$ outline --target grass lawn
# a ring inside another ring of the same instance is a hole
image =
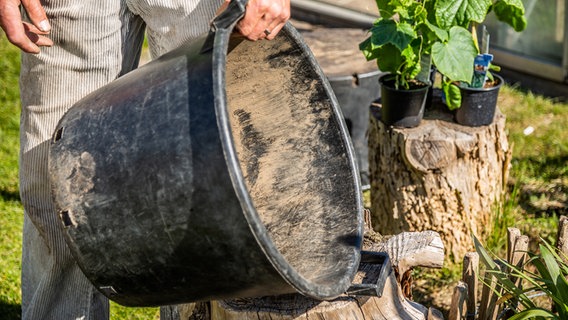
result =
[[[8,46],[3,34],[0,34],[0,146],[0,258],[2,264],[0,271],[0,319],[19,319],[20,307],[20,267],[22,216],[22,209],[19,200],[17,174],[18,148],[19,98],[17,82],[17,75],[19,71],[19,57],[17,51]]]
[[[510,143],[514,146],[509,193],[502,210],[498,211],[493,234],[486,246],[496,251],[504,249],[506,228],[513,226],[520,228],[522,232],[535,238],[554,239],[559,215],[568,213],[568,118],[568,104],[556,103],[552,100],[521,91],[510,86],[504,86],[500,95],[500,107],[507,117],[507,125]],[[0,31],[0,235],[0,260],[2,264],[0,271],[0,319],[11,320],[20,318],[20,279],[21,232],[23,211],[19,200],[17,174],[19,106],[18,82],[19,56],[18,50],[11,46]],[[158,319],[158,308],[124,308],[112,303],[111,312],[111,319]],[[455,270],[443,270],[447,281],[454,281],[457,274]]]
[[[533,243],[537,243],[539,236],[551,243],[555,242],[557,224],[559,215],[568,215],[568,133],[566,129],[568,125],[568,103],[557,103],[553,100],[505,86],[498,100],[502,110],[506,115],[509,140],[513,148],[513,157],[509,183],[510,191],[500,214],[501,219],[496,222],[496,228],[491,245],[494,249],[504,246],[504,242],[495,241],[498,238],[503,240],[507,226],[516,226],[525,234],[533,238]]]

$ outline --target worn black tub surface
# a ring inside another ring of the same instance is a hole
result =
[[[349,286],[359,264],[362,233],[362,205],[359,181],[352,149],[336,101],[326,80],[310,52],[291,25],[287,25],[274,41],[242,41],[231,35],[236,11],[242,13],[243,3],[233,0],[228,14],[217,19],[212,32],[126,75],[86,97],[73,106],[58,125],[51,144],[49,165],[54,197],[69,247],[84,273],[97,288],[114,301],[127,306],[150,306],[202,300],[279,294],[297,292],[319,299],[331,299],[343,293]]]

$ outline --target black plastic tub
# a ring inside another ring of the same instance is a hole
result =
[[[233,0],[228,11],[215,21],[211,32],[124,76],[87,96],[72,107],[57,126],[50,149],[49,167],[55,201],[69,247],[84,273],[97,288],[112,300],[127,306],[150,306],[238,297],[273,295],[296,292],[318,299],[333,299],[347,290],[359,265],[363,226],[360,182],[353,149],[335,97],[326,78],[294,28],[289,23],[273,41],[245,41],[231,36],[233,27],[244,11],[245,2]]]

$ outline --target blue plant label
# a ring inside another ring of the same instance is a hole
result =
[[[482,88],[487,80],[487,72],[491,63],[493,59],[493,55],[485,53],[483,54],[479,54],[474,60],[474,72],[472,80],[471,87],[476,88]]]

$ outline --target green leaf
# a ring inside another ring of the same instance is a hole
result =
[[[441,27],[446,29],[453,25],[458,25],[464,27],[468,27],[471,21],[480,23],[483,22],[491,6],[492,2],[491,0],[438,0],[435,5],[437,24]]]
[[[442,89],[444,93],[446,101],[446,104],[450,110],[454,110],[460,107],[461,105],[461,92],[458,86],[455,85],[449,82],[443,82],[442,85]]]
[[[427,0],[423,2],[424,10],[426,11],[427,15],[427,20],[433,24],[437,24],[436,17],[436,9],[435,11],[436,2],[438,1],[434,0],[435,1],[429,0]]]
[[[448,39],[449,36],[447,31],[443,29],[436,26],[428,21],[427,22],[426,20],[425,25],[429,31],[433,33],[441,42],[445,42],[449,40]]]
[[[541,255],[547,269],[549,278],[552,282],[552,284],[548,286],[551,293],[551,297],[555,303],[559,312],[567,313],[568,297],[568,283],[565,277],[562,273],[559,264],[559,257],[554,252],[554,248],[547,244],[544,245],[540,245]]]
[[[369,61],[377,58],[377,54],[375,49],[374,51],[372,48],[371,37],[369,37],[359,44],[359,49],[361,50],[367,61]]]
[[[543,245],[547,247],[550,252],[559,263],[559,267],[561,268],[561,272],[563,272],[566,276],[568,273],[568,264],[565,262],[567,257],[562,251],[559,251],[547,242],[543,240]]]
[[[560,269],[558,264],[550,250],[545,246],[541,245],[540,244],[540,249],[542,258],[544,261],[549,274],[551,279],[556,287],[558,288],[559,283],[558,282],[558,278],[562,276],[560,272]],[[567,292],[568,294],[568,289]]]
[[[407,47],[411,41],[417,38],[417,34],[408,23],[396,23],[395,21],[388,19],[379,19],[375,24],[371,30],[372,34],[371,37],[371,41],[373,49],[376,47],[380,47],[386,44],[391,44],[397,47],[401,51]]]
[[[389,72],[394,74],[398,74],[397,73],[400,67],[404,61],[400,51],[398,48],[391,44],[387,44],[375,50],[378,56],[377,61],[380,71]]]
[[[523,3],[519,0],[497,0],[494,5],[493,9],[498,20],[506,23],[512,27],[515,31],[519,32],[524,30],[527,25],[527,21],[525,15],[525,11]]]
[[[399,14],[400,21],[406,21],[412,24],[416,24],[425,19],[426,17],[426,13],[423,9],[421,4],[415,0],[408,1],[406,0],[402,0],[400,6],[394,11]]]
[[[434,63],[440,73],[446,77],[453,81],[460,81],[468,83],[471,81],[473,74],[473,65],[475,57],[478,53],[470,33],[465,29],[457,26],[451,28],[449,34],[449,40],[445,43],[435,43],[432,48],[432,55]]]
[[[526,310],[518,313],[508,318],[510,320],[515,320],[534,319],[540,317],[546,318],[557,319],[556,315],[555,315],[549,311],[544,309],[529,309],[531,310]]]
[[[394,7],[393,8],[390,4],[391,0],[376,0],[377,7],[379,10],[380,15],[385,18],[389,18],[393,15]]]
[[[398,17],[402,20],[407,20],[411,18],[410,15],[408,8],[404,7],[397,7],[394,12],[400,16]]]

